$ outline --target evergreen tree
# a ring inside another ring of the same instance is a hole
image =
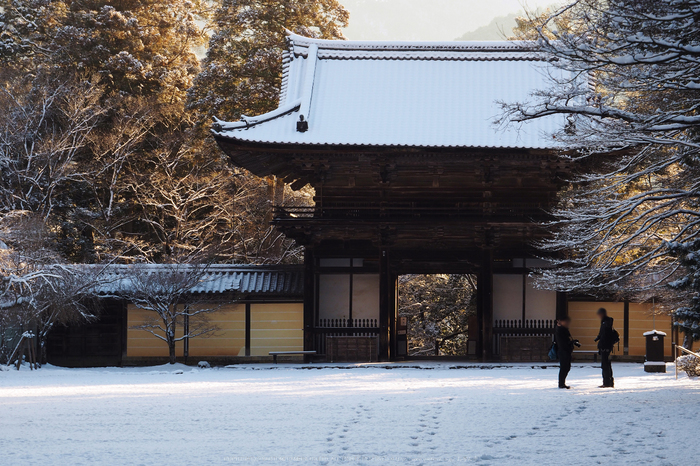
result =
[[[347,26],[349,13],[335,0],[221,0],[213,16],[212,27],[213,31],[201,71],[189,92],[188,108],[198,112],[200,131],[207,130],[212,117],[236,121],[243,114],[255,115],[271,111],[277,106],[282,72],[282,54],[285,47],[286,29],[306,36],[327,39],[343,39],[341,28]],[[240,168],[235,168],[237,183],[247,189],[238,191],[237,199],[246,199],[245,205],[239,205],[247,214],[241,216],[235,230],[241,255],[257,262],[274,262],[301,259],[301,250],[268,224],[272,217],[272,207],[283,202],[297,205],[309,203],[311,194],[306,189],[295,193],[274,177],[261,179]]]
[[[326,39],[343,39],[341,28],[347,26],[349,14],[336,0],[222,0],[213,17],[213,30],[203,68],[190,92],[190,107],[198,109],[207,122],[214,116],[231,121],[238,120],[242,114],[255,115],[273,110],[277,106],[282,70],[282,53],[285,47],[285,29],[305,36]]]
[[[670,253],[677,257],[680,264],[684,269],[683,276],[669,284],[671,288],[686,296],[683,305],[674,310],[675,325],[685,332],[686,338],[684,346],[691,349],[693,340],[700,340],[700,240],[696,240],[680,243],[670,243],[669,248]]]
[[[264,199],[268,187],[263,181],[255,184],[233,173],[217,147],[201,132],[194,131],[198,113],[184,109],[186,94],[200,68],[192,48],[205,43],[205,36],[197,21],[206,13],[202,2],[138,0],[120,1],[64,1],[24,0],[1,2],[0,60],[4,63],[2,79],[7,99],[3,99],[4,158],[2,193],[8,193],[0,211],[27,210],[45,218],[61,253],[75,261],[172,261],[174,257],[192,259],[193,254],[216,251],[220,259],[244,261],[282,260],[288,251],[277,246],[281,239],[269,233],[269,202],[250,202],[253,197]],[[22,149],[27,136],[34,139],[31,152]]]
[[[201,0],[179,0],[168,2],[153,0],[125,0],[116,2],[108,0],[0,0],[0,56],[5,66],[19,66],[33,74],[43,72],[59,79],[63,73],[71,74],[77,71],[94,79],[99,77],[101,84],[107,86],[105,96],[112,96],[114,91],[132,96],[154,96],[161,104],[182,100],[200,68],[192,48],[205,42],[205,34],[196,22],[206,11]]]

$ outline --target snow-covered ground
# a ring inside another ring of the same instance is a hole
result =
[[[49,465],[106,464],[156,465],[242,464],[246,465],[293,464],[441,465],[446,464],[511,465],[639,465],[687,465],[696,463],[700,414],[700,382],[683,376],[676,381],[670,364],[668,374],[646,374],[640,364],[614,364],[617,389],[597,389],[601,381],[597,366],[576,363],[569,380],[573,390],[556,389],[557,370],[518,365],[505,368],[456,368],[449,364],[420,364],[418,369],[397,365],[354,368],[293,365],[261,365],[197,370],[186,366],[149,368],[67,369],[48,367],[31,373],[28,369],[0,372],[0,465]]]

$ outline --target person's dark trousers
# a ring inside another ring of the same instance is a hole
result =
[[[559,383],[559,387],[562,388],[566,386],[566,379],[570,371],[571,367],[571,357],[561,357],[560,360]]]
[[[611,359],[611,353],[608,351],[601,351],[601,362],[603,381],[603,386],[607,386],[611,387],[614,386],[613,372],[612,368]]]

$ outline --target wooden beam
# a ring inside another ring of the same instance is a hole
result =
[[[492,252],[489,248],[482,251],[481,267],[477,287],[481,292],[481,297],[480,301],[481,309],[481,327],[482,343],[481,347],[483,360],[487,361],[493,359],[493,281]]]
[[[314,345],[315,309],[316,296],[315,283],[315,264],[314,251],[311,245],[305,246],[304,261],[304,309],[303,313],[304,335],[304,351],[310,351],[317,350]]]
[[[389,344],[390,352],[390,356],[393,361],[396,357],[397,353],[397,333],[396,326],[398,315],[398,277],[392,269],[389,275],[389,287],[390,295],[389,308],[390,326],[389,331],[390,346]]]

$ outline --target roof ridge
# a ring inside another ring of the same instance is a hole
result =
[[[344,40],[334,40],[311,38],[299,35],[287,30],[288,40],[291,46],[306,47],[317,45],[320,50],[344,50],[387,51],[391,50],[402,51],[511,51],[531,52],[535,41],[510,41],[506,40],[496,41],[366,41]]]

